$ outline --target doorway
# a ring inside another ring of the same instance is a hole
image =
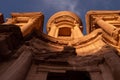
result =
[[[68,71],[65,73],[59,73],[49,72],[47,78],[47,80],[91,80],[90,77],[89,73],[85,71]]]

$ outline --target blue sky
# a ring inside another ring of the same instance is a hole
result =
[[[9,14],[12,12],[34,12],[38,11],[43,12],[44,16],[45,14],[45,19],[44,28],[46,25],[46,23],[50,16],[54,14],[56,12],[64,10],[68,10],[73,12],[77,14],[82,19],[84,26],[84,34],[85,32],[85,15],[87,11],[92,10],[120,10],[120,0],[2,0],[0,3],[0,12],[3,13],[5,18],[9,17]],[[45,29],[44,30],[45,32]]]

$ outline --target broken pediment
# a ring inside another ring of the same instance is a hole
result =
[[[24,37],[25,36],[26,36],[30,34],[30,32],[31,34],[34,29],[37,31],[42,31],[43,27],[42,28],[43,24],[43,19],[44,17],[42,13],[40,12],[28,12],[24,13],[11,13],[11,18],[8,18],[6,22],[2,24],[10,25],[8,24],[13,24],[19,26]]]
[[[86,15],[86,24],[87,32],[88,34],[94,30],[98,28],[100,28],[100,26],[96,24],[96,19],[99,19],[97,18],[104,20],[105,22],[110,24],[116,27],[120,27],[120,23],[119,19],[120,15],[120,11],[104,11],[106,10],[101,11],[97,10],[99,11],[88,11]]]
[[[120,31],[120,17],[119,19],[120,15],[120,11],[89,11],[86,15],[86,23],[87,33],[90,34],[90,32],[91,32],[99,28],[103,29],[102,30],[102,36],[104,41],[108,44],[114,47],[119,51],[120,51],[120,43],[119,45],[120,41],[119,37]]]

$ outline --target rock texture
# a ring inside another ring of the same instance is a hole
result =
[[[120,52],[120,41],[119,37],[120,31],[120,27],[119,17],[120,11],[89,11],[86,15],[86,23],[87,35],[85,35],[81,32],[83,28],[81,19],[74,13],[69,11],[63,11],[55,13],[53,16],[52,15],[48,21],[46,28],[47,28],[47,34],[44,33],[42,29],[43,29],[43,25],[44,17],[43,13],[39,12],[12,13],[11,14],[11,18],[9,18],[5,23],[4,21],[2,13],[0,13],[0,79],[3,80],[58,80],[119,80],[120,78],[120,60],[119,56]]]

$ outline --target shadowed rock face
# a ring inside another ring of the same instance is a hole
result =
[[[38,12],[35,12],[31,13],[13,13],[11,14],[11,18],[8,18],[6,22],[3,23],[3,16],[4,15],[0,14],[0,37],[1,35],[0,40],[1,45],[0,48],[1,48],[0,51],[0,55],[3,57],[8,57],[14,54],[16,50],[17,49],[21,46],[24,41],[30,39],[30,37],[32,34],[34,30],[41,32],[42,31],[43,17],[42,13]]]
[[[3,57],[7,57],[11,55],[12,53],[13,55],[13,51],[18,48],[19,48],[19,44],[22,42],[23,38],[22,34],[19,27],[15,25],[0,25],[0,55]]]
[[[0,24],[4,23],[4,20],[3,15],[4,14],[0,13]]]
[[[75,14],[69,11],[60,11],[62,12],[55,13],[48,21],[47,26],[47,30],[48,34],[44,34],[42,31],[43,23],[43,14],[39,12],[25,13],[12,13],[12,18],[9,18],[8,21],[3,23],[2,19],[0,18],[1,22],[0,23],[0,73],[0,79],[3,80],[58,80],[62,80],[60,79],[67,80],[102,80],[119,80],[120,78],[120,59],[118,53],[119,55],[119,35],[120,31],[119,26],[119,15],[120,11],[115,12],[105,11],[107,12],[100,11],[96,11],[88,12],[86,16],[87,25],[88,33],[90,34],[84,35],[82,33],[82,23],[79,17]]]

